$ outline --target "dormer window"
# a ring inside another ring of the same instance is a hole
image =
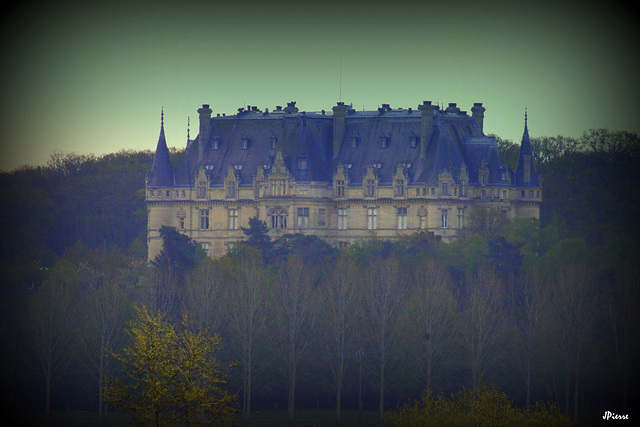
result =
[[[388,139],[390,139],[386,136],[381,136],[379,142],[380,140],[380,148],[382,149],[386,149],[388,145]]]
[[[375,195],[375,180],[371,179],[369,179],[365,181],[365,185],[364,192],[365,197],[374,197]]]
[[[335,189],[337,198],[338,197],[344,197],[345,193],[345,181],[343,180],[338,180],[337,179]]]
[[[235,198],[236,196],[236,182],[232,180],[228,180],[230,181],[227,181],[226,190],[226,197],[229,198]]]
[[[247,136],[243,136],[241,140],[242,144],[242,149],[244,150],[248,149],[249,145],[249,138]]]
[[[214,137],[213,140],[212,149],[214,150],[218,150],[219,148],[220,142],[220,138],[218,137]]]
[[[277,141],[277,137],[274,136],[270,138],[270,146],[272,150],[274,150],[276,149]]]
[[[197,198],[204,198],[206,197],[207,183],[204,181],[199,181],[197,184]]]
[[[480,178],[480,185],[482,186],[486,186],[487,184],[487,179],[485,175],[481,175]]]
[[[308,161],[307,157],[299,157],[298,160],[298,169],[301,170],[307,170],[308,166]]]
[[[405,189],[404,188],[404,180],[397,179],[399,180],[395,180],[394,190],[394,194],[397,198],[398,197],[404,196]]]
[[[352,138],[351,136],[351,148],[353,149],[357,148],[358,144],[358,138],[357,136],[353,136]]]
[[[417,136],[411,136],[410,141],[410,147],[412,148],[416,148],[418,144],[419,140],[419,137]]]

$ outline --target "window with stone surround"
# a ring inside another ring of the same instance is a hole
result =
[[[309,208],[307,207],[300,207],[302,208],[297,208],[297,225],[298,229],[308,229],[309,227]]]
[[[200,227],[201,230],[205,230],[209,229],[209,209],[202,209],[199,211]]]
[[[348,208],[338,208],[337,212],[338,218],[338,229],[340,230],[344,230],[348,229]]]
[[[376,208],[367,208],[367,229],[374,230],[372,229],[377,229],[378,209]]]
[[[407,208],[405,207],[401,207],[397,208],[397,228],[400,229],[406,229],[407,227]]]

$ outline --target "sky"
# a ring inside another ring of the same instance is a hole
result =
[[[123,150],[154,150],[158,140],[162,108],[168,146],[184,148],[187,138],[187,123],[190,116],[192,140],[198,133],[197,108],[208,103],[215,113],[233,114],[249,104],[270,110],[294,100],[301,111],[329,110],[340,100],[358,109],[374,110],[385,102],[393,108],[415,108],[426,99],[444,106],[453,101],[469,113],[474,102],[483,102],[485,109],[484,131],[518,143],[522,137],[525,107],[531,137],[560,135],[578,137],[592,127],[640,133],[640,28],[637,24],[638,8],[633,2],[593,1],[407,1],[403,0],[243,1],[192,0],[174,1],[60,1],[38,2],[26,0],[0,5],[1,56],[0,79],[0,170],[7,171],[26,164],[43,166],[54,152],[102,155]]]

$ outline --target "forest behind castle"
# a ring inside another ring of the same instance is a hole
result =
[[[238,396],[237,405],[243,416],[258,408],[297,406],[335,408],[338,394],[343,408],[357,409],[360,390],[366,409],[383,412],[419,395],[425,388],[447,393],[487,384],[503,390],[521,407],[541,399],[557,404],[565,414],[579,418],[606,411],[627,414],[636,402],[639,349],[635,331],[638,320],[640,286],[640,139],[634,134],[601,130],[586,131],[582,138],[550,137],[531,138],[537,171],[544,181],[541,220],[506,221],[498,212],[479,211],[470,216],[458,242],[444,244],[428,232],[408,235],[391,242],[371,238],[340,251],[310,236],[289,235],[270,243],[257,222],[247,229],[248,242],[216,261],[203,258],[195,246],[165,246],[165,256],[150,265],[146,262],[146,211],[143,186],[154,156],[150,151],[124,151],[102,156],[54,153],[45,167],[26,166],[0,175],[0,308],[1,398],[4,412],[21,414],[69,409],[101,411],[101,375],[118,375],[118,368],[104,348],[120,349],[126,344],[125,326],[134,316],[133,303],[162,311],[175,320],[185,312],[196,326],[208,327],[223,339],[219,357],[226,365],[239,362],[230,372],[227,389]],[[503,159],[514,169],[519,145],[498,138]],[[175,163],[182,153],[174,150],[171,161]]]

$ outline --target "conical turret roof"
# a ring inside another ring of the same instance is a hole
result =
[[[161,124],[161,128],[157,146],[155,153],[152,168],[149,177],[148,185],[150,186],[159,187],[174,186],[174,178],[173,169],[171,165],[169,151],[167,146],[164,131],[163,114],[162,112]]]

